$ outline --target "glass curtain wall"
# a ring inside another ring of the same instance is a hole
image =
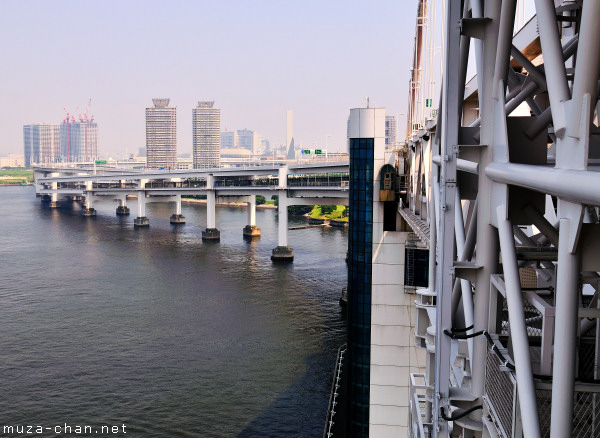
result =
[[[350,167],[349,208],[350,212],[348,252],[348,324],[349,380],[348,394],[349,406],[348,428],[350,437],[367,437],[369,430],[370,353],[371,325],[371,292],[373,213],[374,149],[374,140],[370,138],[353,139],[350,142]]]

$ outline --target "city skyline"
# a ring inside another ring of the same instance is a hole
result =
[[[415,10],[398,2],[378,1],[372,3],[308,2],[301,5],[273,1],[243,2],[113,2],[74,4],[63,2],[20,2],[7,0],[1,19],[6,67],[0,74],[5,86],[3,97],[12,104],[1,109],[6,128],[0,138],[0,155],[20,152],[22,148],[22,127],[33,122],[59,123],[64,108],[81,113],[91,98],[91,112],[102,126],[101,155],[132,153],[145,144],[144,113],[148,100],[155,96],[169,96],[178,108],[193,108],[200,97],[209,96],[220,103],[223,130],[250,127],[278,146],[285,144],[286,109],[294,109],[295,143],[307,147],[329,145],[330,150],[346,149],[345,133],[348,108],[364,106],[364,97],[369,96],[373,105],[386,107],[390,115],[403,114],[409,73]],[[184,109],[178,120],[178,153],[192,152],[192,116]],[[363,23],[377,23],[377,32],[358,31]],[[403,47],[391,56],[386,47]],[[30,57],[31,47],[36,47],[36,57]],[[113,14],[116,7],[121,11],[117,20]],[[202,17],[203,26],[197,26],[197,17]]]

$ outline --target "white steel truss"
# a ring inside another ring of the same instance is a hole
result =
[[[429,288],[418,291],[415,339],[428,353],[427,374],[411,376],[411,437],[543,437],[600,436],[600,302],[597,295],[600,289],[600,129],[598,124],[600,61],[600,0],[534,0],[535,16],[525,23],[523,3],[515,0],[445,0],[443,69],[437,111],[427,111],[422,102],[432,91],[429,69],[435,69],[433,32],[425,32],[426,14],[436,8],[419,0],[408,119],[409,192],[400,204],[404,218],[416,216],[430,225]],[[430,56],[422,56],[424,35],[429,35]],[[467,83],[467,71],[476,70],[476,77]]]

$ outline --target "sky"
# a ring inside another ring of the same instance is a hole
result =
[[[404,126],[417,6],[417,1],[383,0],[210,0],[153,0],[51,1],[3,0],[0,4],[0,92],[1,104],[0,155],[23,152],[23,125],[36,122],[61,123],[65,109],[72,114],[83,113],[91,98],[91,112],[98,124],[99,146],[101,155],[132,153],[145,146],[145,108],[152,105],[152,98],[167,97],[177,109],[178,154],[192,151],[192,109],[198,101],[213,100],[221,112],[221,130],[251,129],[277,145],[285,143],[286,109],[294,110],[294,140],[307,148],[328,147],[329,151],[346,150],[346,126],[349,109],[365,106],[365,97],[370,97],[371,106],[386,107],[388,114],[399,116],[399,126]]]

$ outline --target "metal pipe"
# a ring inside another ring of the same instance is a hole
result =
[[[598,88],[598,77],[600,70],[600,36],[598,30],[598,19],[600,16],[600,1],[584,2],[582,7],[580,36],[578,50],[578,60],[573,87],[573,95],[570,120],[568,125],[567,132],[569,136],[579,138],[584,95],[589,93],[592,108],[596,107],[596,95]],[[591,115],[593,118],[593,109]]]
[[[551,109],[552,108],[548,107],[540,114],[525,132],[526,135],[531,139],[535,138],[538,134],[539,135],[544,129],[545,131],[552,122],[552,116]]]
[[[538,85],[534,82],[530,82],[524,86],[517,96],[508,102],[505,107],[506,114],[509,115],[520,105],[538,89]]]
[[[455,203],[455,220],[454,222],[457,253],[460,257],[464,254],[465,244],[465,234],[463,213],[461,204],[459,187],[456,188]],[[474,319],[473,311],[474,312],[473,298],[470,281],[465,279],[460,279],[460,283],[462,294],[463,309],[465,322],[465,326],[469,327],[473,325]],[[473,340],[471,337],[468,341],[468,346],[470,361],[473,357]],[[468,334],[472,333],[472,329],[466,332]]]
[[[510,163],[502,163],[494,162],[486,166],[485,171],[486,176],[496,182],[518,186],[526,188],[580,204],[600,206],[600,172],[551,168],[542,166]]]
[[[476,73],[478,78],[483,77],[484,73],[483,54],[483,40],[475,39],[474,43],[475,53],[476,69]],[[484,11],[483,7],[482,0],[471,0],[471,14],[473,18],[484,18]],[[483,103],[483,97],[481,93],[478,93],[478,100],[479,108],[483,108],[482,101]]]
[[[430,234],[429,257],[429,267],[428,290],[431,291],[435,291],[435,276],[437,257],[436,259],[437,245],[437,219],[435,202],[434,187],[433,181],[437,178],[438,171],[436,166],[432,166],[430,174],[430,192],[428,210]]]
[[[463,171],[475,174],[478,174],[479,163],[466,160],[458,158],[456,162],[457,169]],[[439,155],[432,156],[432,161],[434,164],[441,165],[442,160]]]
[[[498,87],[500,83],[507,84],[507,78],[509,66],[510,55],[514,25],[514,21],[516,8],[516,0],[502,0],[499,22],[499,27],[497,41],[496,57],[493,88],[493,98],[498,97]]]
[[[566,124],[566,117],[564,103],[570,99],[570,93],[568,85],[562,49],[556,21],[556,14],[554,0],[535,0],[535,5],[541,44],[544,61],[544,68],[550,102],[553,109],[553,124],[555,129],[555,133],[559,138],[563,137]]]
[[[527,245],[536,246],[537,244],[530,237],[526,235],[520,227],[514,225],[513,229],[513,233],[522,245]]]
[[[555,247],[558,247],[559,241],[559,233],[551,223],[538,211],[530,204],[523,209],[525,213],[533,223]]]
[[[539,116],[542,112],[541,108],[539,106],[532,97],[527,97],[526,101],[531,111],[534,115]]]
[[[509,320],[511,331],[511,339],[513,347],[517,385],[523,430],[523,435],[528,438],[541,438],[538,416],[536,394],[533,379],[527,332],[524,313],[523,302],[518,269],[514,239],[511,222],[503,218],[503,214],[498,214],[499,236],[501,250]],[[568,434],[561,437],[571,436]]]
[[[569,244],[571,229],[571,220],[560,218],[556,294],[556,303],[553,375],[552,389],[551,438],[560,438],[572,436],[573,408],[574,401],[573,397],[576,366],[577,342],[579,291],[580,253],[571,254],[569,250]]]
[[[546,88],[546,80],[544,74],[539,71],[538,68],[533,65],[526,56],[522,54],[520,50],[513,45],[510,52],[512,56],[522,67],[526,69],[530,76],[532,80],[536,83],[542,88]]]
[[[463,261],[471,260],[473,256],[476,242],[477,218],[477,199],[474,204],[473,213],[469,225],[462,254],[460,254],[458,260]],[[455,315],[457,311],[461,298],[461,289],[459,288],[460,282],[456,281],[455,282],[453,289],[452,314]]]

